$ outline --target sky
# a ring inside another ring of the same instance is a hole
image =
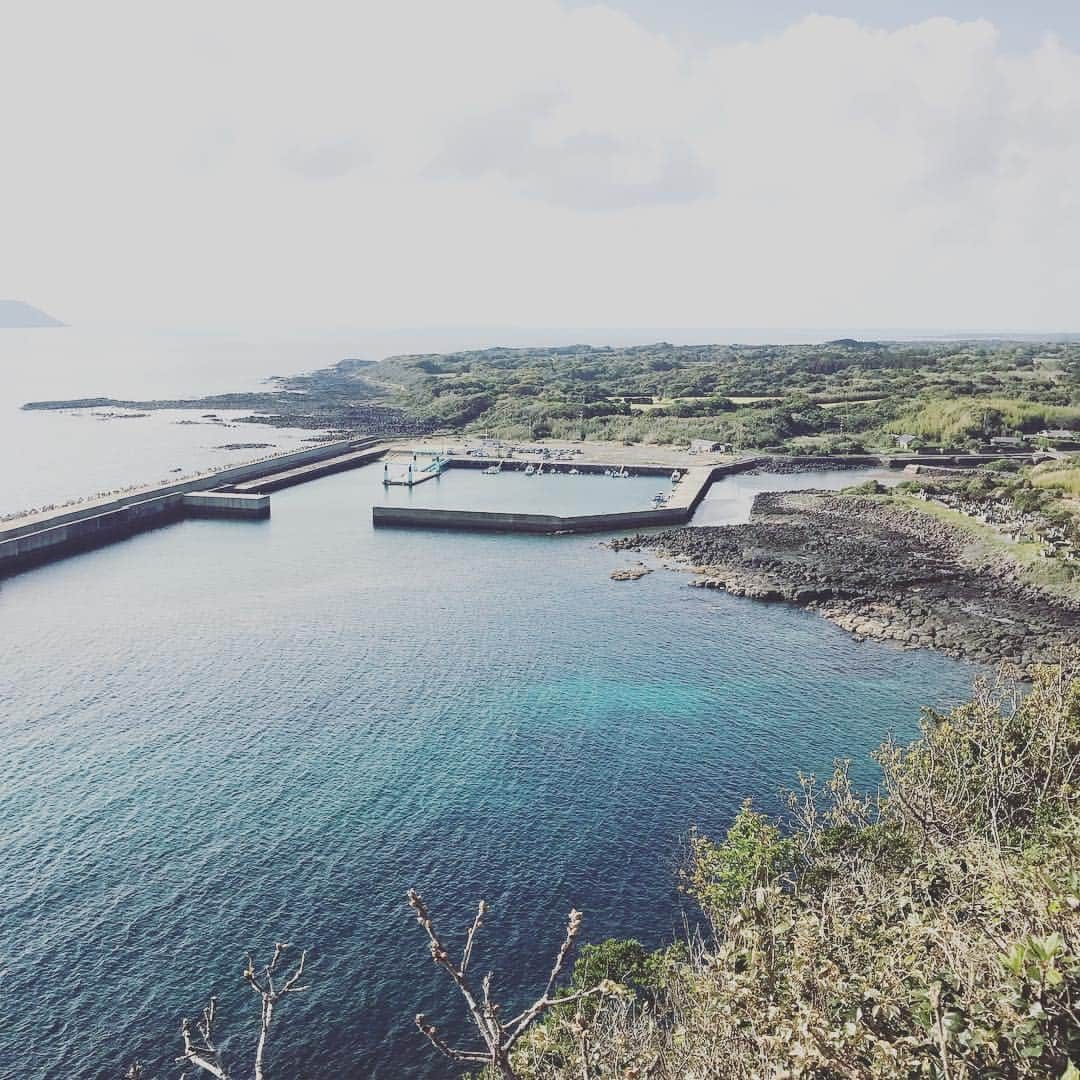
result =
[[[1080,273],[1080,4],[1042,0],[1021,4],[904,0],[749,3],[730,0],[437,0],[169,3],[147,0],[6,0],[0,47],[0,295],[27,300],[71,324],[281,333],[422,326],[639,327],[867,327],[1037,331],[1076,331]]]

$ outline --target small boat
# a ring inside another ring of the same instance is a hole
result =
[[[535,474],[536,470],[534,465],[530,464],[525,468],[525,475],[531,476]]]
[[[501,471],[501,463],[497,464],[494,464],[487,467],[482,471],[484,475],[498,475]]]
[[[568,474],[573,476],[580,475],[580,471],[576,468],[571,468]]]
[[[679,483],[682,478],[682,474],[677,469],[672,472],[671,477],[671,482],[675,484]]]
[[[627,478],[631,475],[624,466],[618,471],[613,472],[612,475],[616,478]]]

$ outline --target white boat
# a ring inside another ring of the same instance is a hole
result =
[[[677,469],[672,472],[671,477],[671,482],[675,484],[679,483],[682,478],[682,474]]]
[[[501,463],[499,464],[494,464],[489,466],[483,470],[483,475],[498,475],[501,471]]]
[[[576,468],[571,468],[568,474],[573,476],[580,475],[580,471]]]
[[[525,475],[532,476],[536,471],[535,466],[531,464],[528,464],[525,470]]]

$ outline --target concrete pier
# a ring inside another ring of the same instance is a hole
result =
[[[372,439],[358,441],[365,444],[356,450],[355,443],[348,444],[353,448],[343,453],[339,453],[291,468],[275,471],[253,480],[231,485],[228,490],[243,494],[265,494],[324,476],[362,466],[383,456],[387,451],[387,446]]]
[[[328,443],[168,483],[31,515],[0,526],[0,577],[192,516],[224,516],[253,520],[269,516],[269,491],[365,464],[385,454],[389,446],[369,437]]]
[[[255,494],[231,492],[186,493],[182,498],[182,506],[187,516],[200,517],[255,518],[265,518],[270,516],[270,496],[266,494]]]

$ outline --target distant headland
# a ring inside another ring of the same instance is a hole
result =
[[[0,299],[0,329],[9,328],[31,328],[60,327],[66,325],[39,309],[22,301],[9,299]]]

